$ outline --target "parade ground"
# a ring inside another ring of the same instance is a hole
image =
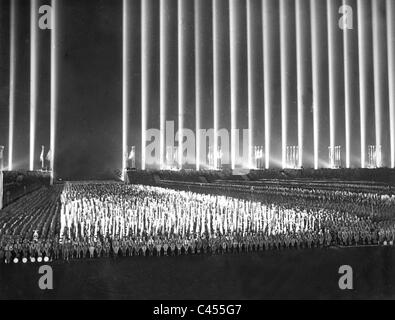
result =
[[[274,251],[240,254],[161,257],[133,257],[114,259],[97,259],[72,261],[68,263],[61,261],[49,263],[53,270],[53,290],[42,291],[37,284],[41,276],[38,272],[39,264],[1,265],[0,270],[0,299],[7,299],[200,299],[355,299],[391,299],[395,297],[395,247],[335,248],[326,248]],[[353,290],[340,290],[338,284],[340,276],[339,267],[343,265],[350,265],[353,270]]]

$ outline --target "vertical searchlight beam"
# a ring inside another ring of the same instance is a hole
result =
[[[247,0],[247,8],[246,12],[247,18],[247,58],[248,90],[248,144],[248,160],[249,168],[253,168],[253,147],[254,143],[253,138],[253,134],[255,129],[254,124],[253,113],[254,115],[253,102],[254,93],[253,62],[254,53],[253,48],[253,42],[252,31],[254,27],[254,24],[252,20],[253,10],[251,2],[253,0]]]
[[[350,39],[350,32],[352,31],[345,28],[343,31],[343,41],[344,63],[344,78],[345,92],[344,90],[345,98],[345,134],[346,164],[346,168],[350,168],[351,162],[351,112],[352,90],[352,74],[351,63],[352,55]],[[343,5],[347,4],[347,0],[343,0]]]
[[[123,0],[123,46],[122,81],[122,146],[122,176],[125,181],[125,173],[127,165],[128,149],[128,139],[129,127],[128,123],[129,105],[128,95],[129,89],[129,66],[130,53],[129,48],[129,32],[130,28],[129,19],[129,11],[128,0]]]
[[[237,72],[237,39],[238,35],[237,24],[237,7],[236,0],[229,0],[229,12],[230,50],[230,68],[231,102],[231,165],[232,171],[235,167],[236,157],[236,127],[237,105],[237,93],[238,89]]]
[[[201,123],[202,97],[202,89],[204,86],[204,81],[201,68],[204,61],[202,61],[202,49],[201,44],[203,40],[201,28],[202,24],[202,7],[201,0],[195,0],[194,5],[194,21],[195,25],[194,29],[195,41],[195,101],[196,107],[195,111],[196,141],[196,170],[200,170],[201,162],[201,148],[200,146],[201,142],[199,131],[201,128]]]
[[[393,0],[387,0],[386,4],[387,20],[387,43],[388,59],[388,63],[389,95],[389,105],[390,127],[391,168],[395,168],[395,21],[395,4]]]
[[[30,139],[29,170],[33,172],[34,168],[35,142],[36,140],[36,122],[38,91],[38,58],[39,54],[38,35],[37,14],[38,10],[38,0],[31,0],[30,27]]]
[[[8,158],[8,170],[11,171],[13,170],[13,156],[14,134],[14,129],[15,121],[14,123],[15,109],[15,97],[16,75],[16,69],[17,39],[16,35],[17,29],[17,21],[16,5],[17,1],[11,1],[10,4],[10,78],[9,101],[9,125]]]
[[[57,54],[58,46],[58,16],[57,12],[58,0],[52,0],[52,9],[51,44],[51,85],[50,118],[50,159],[51,181],[53,185],[54,179],[56,148],[56,126],[58,91],[58,53]]]
[[[289,45],[288,32],[289,32],[287,22],[289,12],[287,0],[280,0],[280,35],[281,55],[280,53],[281,59],[281,116],[282,138],[282,169],[286,168],[286,153],[288,133],[288,128],[287,124],[289,107],[289,75],[290,67],[288,58],[290,53]]]
[[[160,168],[164,170],[165,146],[165,136],[166,114],[166,102],[167,80],[167,60],[168,52],[166,48],[168,40],[167,37],[167,22],[169,13],[168,8],[169,1],[165,0],[160,0]]]
[[[187,69],[186,62],[186,22],[186,12],[187,8],[185,0],[178,0],[178,128],[178,142],[179,140],[178,148],[178,158],[179,168],[182,169],[183,165],[183,143],[184,117],[186,101],[186,73]]]
[[[304,141],[303,137],[304,131],[304,113],[303,92],[305,85],[305,70],[303,62],[305,58],[306,54],[304,45],[303,45],[305,37],[303,27],[303,19],[302,14],[304,9],[302,6],[302,0],[296,0],[295,6],[295,10],[296,34],[296,50],[297,72],[297,100],[298,108],[297,106],[298,118],[298,138],[299,160],[299,167],[303,167],[303,155]]]
[[[265,129],[265,169],[269,169],[270,165],[271,138],[271,114],[272,100],[271,85],[270,85],[272,77],[271,76],[271,65],[273,62],[271,59],[270,47],[272,44],[270,40],[271,34],[270,16],[268,0],[263,0],[262,4],[263,32],[263,57],[264,79],[264,93],[265,99],[264,103]]]
[[[218,148],[218,132],[219,122],[218,107],[219,109],[220,92],[219,88],[220,84],[220,79],[219,64],[221,57],[219,54],[220,50],[219,49],[220,44],[219,41],[219,21],[218,14],[219,16],[218,0],[212,0],[212,13],[213,43],[213,112],[214,146],[213,155],[215,166],[216,167]]]
[[[360,140],[361,148],[361,168],[365,168],[366,164],[366,147],[367,135],[366,131],[367,109],[367,95],[369,91],[368,84],[368,79],[369,75],[366,73],[368,72],[366,67],[368,64],[367,46],[370,44],[366,36],[367,32],[368,34],[366,23],[364,22],[368,14],[368,10],[366,0],[358,0],[357,4],[358,12],[358,42],[359,76],[359,89],[360,111],[360,128],[361,142]]]
[[[312,76],[313,98],[313,125],[314,165],[314,169],[318,169],[319,163],[319,140],[320,136],[319,127],[319,109],[318,105],[319,101],[319,93],[318,95],[320,85],[319,80],[319,70],[318,66],[319,62],[319,52],[318,48],[320,40],[318,31],[320,27],[320,23],[317,12],[317,0],[310,0],[311,33],[311,37],[312,45],[311,43],[312,57]]]
[[[51,38],[51,85],[50,118],[50,160],[51,180],[51,184],[53,184],[54,180],[55,163],[56,149],[56,125],[58,90],[58,58],[57,54],[58,46],[58,20],[57,22],[58,17],[57,12],[58,0],[52,0],[52,15]]]
[[[330,147],[333,151],[335,146],[336,120],[335,106],[336,102],[336,68],[335,60],[336,54],[336,46],[335,32],[337,32],[338,24],[336,3],[332,0],[327,0],[327,21],[328,43],[328,62],[329,84],[329,114],[330,136]],[[335,164],[331,163],[330,165],[332,166]]]
[[[379,6],[380,4],[380,0],[375,0],[371,2],[372,6],[372,25],[373,47],[373,55],[374,77],[374,92],[375,114],[375,126],[376,144],[376,148],[382,145],[382,134],[383,116],[382,112],[383,104],[383,99],[382,95],[381,88],[383,84],[382,77],[383,67],[382,69],[381,52],[381,43],[380,41],[382,37],[380,32],[381,30],[379,25],[381,18],[381,14]]]
[[[141,169],[144,170],[146,169],[146,133],[147,121],[148,99],[149,78],[148,74],[149,70],[149,44],[148,17],[150,8],[148,0],[142,0],[141,3],[141,69],[141,78],[142,76],[141,85],[141,148]]]

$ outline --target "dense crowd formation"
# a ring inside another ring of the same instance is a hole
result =
[[[3,205],[7,205],[31,192],[39,189],[43,186],[49,186],[50,181],[48,172],[38,172],[16,171],[3,171],[4,183],[4,190]]]
[[[391,216],[395,202],[395,196],[388,194],[363,193],[344,191],[331,191],[297,189],[287,190],[273,187],[266,193],[258,194],[261,200],[237,198],[223,195],[225,190],[219,188],[210,194],[139,185],[126,185],[119,183],[68,183],[63,186],[42,189],[7,207],[0,216],[0,258],[7,263],[61,259],[67,260],[75,258],[144,255],[173,255],[210,253],[217,254],[291,248],[305,248],[338,245],[344,246],[378,244],[392,245],[395,237],[395,223]]]

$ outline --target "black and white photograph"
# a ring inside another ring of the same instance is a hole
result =
[[[141,306],[148,318],[237,317],[251,312],[247,303],[259,300],[395,300],[395,0],[0,0],[0,300],[105,300],[152,301]]]

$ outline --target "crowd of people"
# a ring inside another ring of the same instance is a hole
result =
[[[53,188],[43,188],[6,208],[0,216],[0,260],[7,263],[45,261],[56,259],[67,260],[81,258],[130,256],[135,255],[175,255],[209,253],[217,254],[291,248],[319,247],[336,245],[347,246],[380,244],[392,245],[395,239],[395,221],[390,214],[394,209],[395,196],[342,191],[330,191],[294,189],[285,191],[281,188],[273,188],[268,192],[257,195],[257,200],[224,195],[222,188],[197,192],[158,187],[117,183],[67,183]]]
[[[3,171],[3,178],[4,188],[3,205],[5,206],[22,197],[27,194],[39,189],[43,186],[49,186],[50,181],[48,173],[44,172],[20,171]]]

